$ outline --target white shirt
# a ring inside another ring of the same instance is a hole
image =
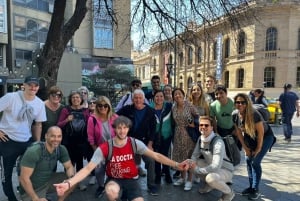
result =
[[[20,96],[19,96],[18,92],[11,92],[13,93],[8,93],[1,98],[0,99],[0,111],[3,111],[2,117],[0,123],[0,130],[8,136],[12,140],[19,142],[25,142],[29,140],[32,136],[31,129],[31,125],[28,125],[28,121],[22,121],[17,118],[20,111],[23,105],[23,101],[22,101]],[[33,119],[37,122],[43,122],[47,120],[46,115],[44,102],[40,98],[36,97],[30,101],[25,100],[27,104],[33,107]]]

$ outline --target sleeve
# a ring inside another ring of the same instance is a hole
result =
[[[141,141],[137,139],[135,139],[135,140],[137,147],[137,153],[135,154],[143,155],[146,151],[148,149],[146,145]]]
[[[90,161],[96,164],[99,164],[105,161],[105,159],[103,155],[102,150],[98,147],[95,151]]]
[[[39,159],[41,154],[41,151],[40,148],[38,152],[37,148],[36,150],[34,144],[33,146],[29,147],[26,151],[22,157],[20,164],[22,166],[31,168],[35,168],[36,164]]]
[[[197,161],[200,156],[202,155],[200,149],[200,145],[201,141],[200,143],[200,138],[198,138],[197,142],[192,154],[191,158],[193,161]]]
[[[87,126],[87,130],[88,140],[90,145],[96,145],[95,132],[95,126],[97,125],[94,125],[94,118],[95,118],[94,116],[90,116],[88,119]]]
[[[13,101],[13,95],[12,93],[8,93],[6,94],[2,97],[0,99],[0,111],[3,111],[11,105]]]
[[[67,107],[63,108],[60,114],[58,119],[57,126],[60,126],[58,127],[62,128],[68,123],[65,121],[69,114],[69,112],[67,108],[65,108]]]
[[[115,108],[115,112],[117,112],[123,107],[125,99],[127,95],[127,94],[123,96]]]
[[[65,146],[61,145],[60,145],[59,149],[60,149],[59,151],[61,152],[59,160],[62,164],[70,160],[70,158],[67,150]]]

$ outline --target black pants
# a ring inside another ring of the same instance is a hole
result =
[[[14,193],[12,182],[12,174],[14,166],[16,163],[17,158],[25,152],[26,148],[30,145],[32,141],[30,140],[27,142],[17,142],[10,139],[8,140],[10,141],[4,142],[0,141],[0,156],[2,156],[1,166],[2,166],[1,178],[2,182],[2,186],[4,193],[8,198],[9,201],[17,201],[17,199]]]
[[[167,157],[168,157],[169,150],[171,143],[172,138],[170,137],[166,139],[163,139],[163,137],[161,137],[160,144],[159,146],[155,147],[155,151],[162,154],[163,155]],[[156,162],[155,163],[155,174],[156,176],[160,176],[162,172],[166,174],[166,175],[170,175],[170,170],[169,166],[165,165],[160,164],[162,163]]]

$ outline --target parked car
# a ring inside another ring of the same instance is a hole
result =
[[[266,98],[266,99],[268,103],[268,111],[270,112],[270,116],[269,123],[275,124],[278,123],[276,124],[281,124],[282,111],[281,110],[278,99],[274,98]],[[277,115],[277,119],[278,119],[276,123],[276,117]]]

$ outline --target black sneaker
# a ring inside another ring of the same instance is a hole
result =
[[[254,189],[252,189],[252,191],[248,196],[248,200],[257,200],[260,196],[261,195],[259,191]]]
[[[100,186],[99,186],[96,191],[95,194],[95,198],[99,198],[103,196],[104,192],[104,187]]]
[[[253,188],[249,187],[245,189],[244,189],[241,194],[243,196],[247,196],[251,193],[253,192]]]
[[[153,186],[149,187],[148,186],[148,191],[151,195],[156,196],[160,195],[158,194],[158,190],[157,187]]]

